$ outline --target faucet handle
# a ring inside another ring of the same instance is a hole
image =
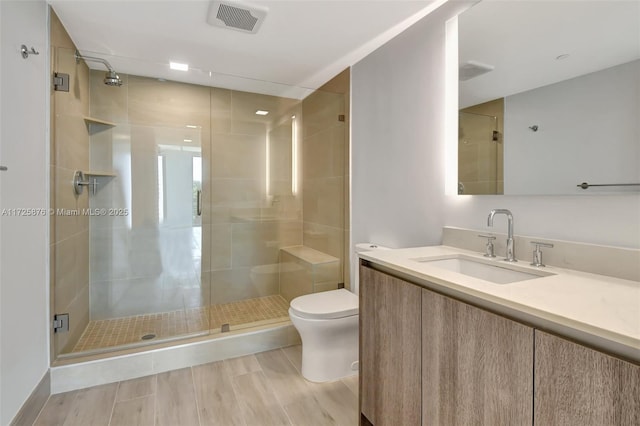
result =
[[[484,256],[493,258],[497,256],[495,254],[494,251],[494,246],[493,242],[496,238],[495,236],[487,235],[483,235],[481,234],[477,237],[485,238],[487,239]]]
[[[539,247],[553,248],[555,246],[552,244],[534,241],[530,241],[532,245],[535,245],[535,249],[533,252],[533,260],[531,264],[532,266],[541,267],[545,267],[545,266],[542,262],[542,252]]]

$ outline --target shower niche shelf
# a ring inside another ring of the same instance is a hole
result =
[[[95,118],[93,117],[85,116],[83,117],[89,133],[94,134],[111,128],[116,126],[116,123],[111,122]]]
[[[84,172],[76,169],[72,183],[75,195],[82,195],[84,186],[91,187],[91,192],[94,196],[97,191],[100,184],[97,178],[101,177],[105,177],[110,178],[116,177],[116,174],[110,172],[92,171],[88,171]]]
[[[115,173],[106,171],[86,171],[83,173],[87,176],[102,177],[114,177],[118,176]]]

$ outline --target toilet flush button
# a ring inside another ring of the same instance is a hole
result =
[[[357,371],[359,368],[359,361],[356,361],[351,364],[351,370],[353,371]]]

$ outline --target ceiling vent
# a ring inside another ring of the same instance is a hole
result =
[[[210,25],[219,27],[232,29],[249,33],[256,33],[259,29],[267,14],[268,8],[264,6],[252,4],[236,0],[214,1],[210,4],[207,21]]]
[[[466,81],[479,76],[483,74],[487,73],[493,70],[494,66],[481,63],[476,61],[470,60],[460,65],[459,70],[459,81]]]

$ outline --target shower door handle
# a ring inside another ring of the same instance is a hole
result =
[[[202,190],[197,190],[197,197],[196,195],[197,201],[197,216],[201,216],[202,214],[202,201],[201,203],[202,197]]]

